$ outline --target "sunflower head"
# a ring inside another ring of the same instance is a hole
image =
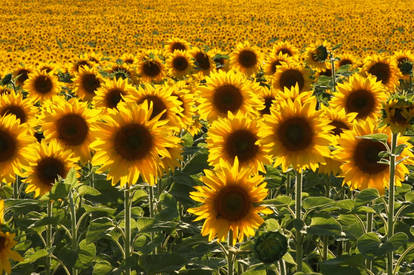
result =
[[[41,126],[43,130],[46,141],[50,141],[56,139],[65,149],[72,150],[76,156],[80,156],[82,163],[90,159],[90,152],[89,145],[94,137],[91,134],[91,128],[93,124],[98,118],[100,111],[95,109],[93,110],[88,108],[87,102],[81,102],[77,99],[73,98],[67,101],[62,98],[57,98],[53,101],[48,103],[43,109],[41,117],[43,123]]]
[[[159,165],[163,165],[162,159],[167,158],[171,158],[170,149],[175,148],[179,143],[179,139],[172,134],[172,129],[166,125],[167,121],[160,121],[161,114],[151,118],[153,110],[153,104],[146,101],[142,104],[138,105],[134,102],[119,102],[117,110],[113,109],[108,110],[108,114],[103,118],[103,122],[99,122],[94,130],[94,135],[96,139],[91,146],[95,149],[96,153],[92,160],[93,165],[101,166],[99,172],[108,172],[107,178],[112,181],[113,186],[118,183],[122,186],[135,184],[140,177],[146,182],[152,185],[155,184],[160,169]]]
[[[60,85],[56,76],[50,73],[43,71],[34,71],[29,77],[25,83],[23,88],[29,92],[29,98],[34,101],[42,101],[42,102],[55,96],[60,92]]]
[[[399,68],[400,72],[402,75],[403,79],[409,79],[409,76],[413,74],[414,55],[409,51],[398,51],[393,55],[393,59],[396,60],[398,68]]]
[[[405,96],[396,94],[391,96],[385,104],[384,102],[383,111],[383,119],[386,124],[390,126],[393,132],[398,132],[404,134],[407,129],[411,128],[411,126],[414,122],[414,98],[409,98]]]
[[[75,92],[81,99],[86,100],[91,100],[96,94],[97,89],[102,85],[103,79],[97,70],[93,68],[82,67],[76,75],[74,82],[75,88]]]
[[[118,103],[124,100],[123,98],[127,95],[136,92],[136,88],[128,83],[127,79],[118,78],[120,79],[106,80],[101,87],[96,90],[96,95],[93,99],[94,105],[97,107],[101,107],[106,109],[109,108],[111,109],[116,108]]]
[[[15,80],[15,82],[18,86],[23,87],[27,79],[29,79],[30,74],[34,72],[35,70],[31,67],[27,66],[23,66],[25,67],[20,67],[13,72],[13,77]]]
[[[193,62],[190,54],[184,51],[179,50],[175,50],[169,57],[166,62],[168,69],[170,75],[179,78],[189,74],[193,66]]]
[[[3,115],[11,114],[15,116],[16,118],[20,120],[20,123],[27,123],[30,127],[29,131],[33,129],[31,127],[35,126],[36,122],[36,114],[37,108],[34,106],[33,101],[28,98],[24,99],[22,93],[17,93],[17,94],[13,92],[9,94],[1,96],[0,107],[0,116],[5,116]]]
[[[391,91],[394,91],[398,83],[400,77],[400,73],[397,62],[393,59],[386,56],[380,55],[373,55],[366,58],[363,66],[361,72],[366,75],[371,75],[373,76]]]
[[[329,46],[327,42],[325,40],[324,42],[320,42],[313,44],[312,44],[306,49],[305,56],[306,63],[314,70],[317,71],[323,71],[326,67],[327,61],[329,56],[329,52],[328,50]]]
[[[283,65],[281,64],[283,63],[287,63],[292,62],[293,59],[286,54],[282,54],[281,51],[278,55],[274,55],[272,54],[269,56],[268,57],[265,64],[264,71],[266,74],[271,75],[275,74],[277,70],[277,66]]]
[[[188,51],[190,47],[189,43],[183,39],[173,38],[168,41],[166,47],[167,52],[172,53],[177,50],[184,51]]]
[[[255,46],[251,46],[248,42],[244,42],[237,45],[230,57],[231,68],[237,70],[247,75],[250,75],[255,73],[259,70],[262,58],[259,49]]]
[[[49,192],[58,178],[58,176],[65,178],[71,167],[76,167],[75,162],[77,162],[79,158],[74,157],[70,150],[65,150],[55,139],[47,143],[43,141],[39,144],[33,144],[31,147],[31,152],[33,155],[29,168],[24,173],[25,180],[28,184],[26,189],[26,193],[35,192],[35,197],[41,196]]]
[[[205,185],[196,187],[196,191],[190,193],[190,197],[194,200],[201,203],[201,206],[190,209],[187,211],[198,216],[195,221],[205,219],[201,232],[203,236],[209,235],[209,241],[213,240],[217,235],[218,241],[224,241],[230,229],[233,233],[233,243],[243,241],[244,237],[249,237],[255,235],[254,231],[263,223],[263,218],[258,214],[269,214],[273,212],[269,209],[258,205],[267,195],[266,183],[262,176],[252,173],[250,169],[246,168],[240,168],[236,157],[233,165],[229,165],[224,163],[217,167],[216,171],[204,170],[205,176],[200,179]]]
[[[292,87],[298,85],[301,92],[310,90],[310,83],[311,85],[310,77],[310,73],[307,69],[296,63],[283,63],[279,66],[277,66],[276,73],[272,77],[272,84],[275,89],[282,91],[286,88],[290,89]]]
[[[211,56],[210,53],[204,51],[196,47],[192,49],[190,53],[192,57],[193,57],[195,70],[200,72],[203,75],[207,75],[211,73],[209,72],[215,71],[216,67],[216,65]]]
[[[254,172],[259,171],[265,172],[264,165],[271,162],[269,157],[265,154],[263,145],[262,145],[258,135],[259,129],[256,120],[251,119],[245,115],[239,114],[235,115],[229,113],[228,118],[224,118],[214,121],[208,132],[207,145],[209,149],[209,163],[213,166],[219,165],[220,161],[223,160],[232,165],[236,157],[240,163],[240,167],[250,167]]]
[[[263,144],[266,144],[265,150],[270,155],[276,159],[274,166],[282,165],[283,172],[292,167],[297,170],[309,168],[315,170],[319,163],[324,163],[324,157],[328,157],[330,153],[329,149],[330,141],[329,132],[332,128],[321,114],[321,111],[315,111],[316,99],[307,100],[304,104],[299,98],[293,101],[289,100],[281,102],[278,108],[271,108],[271,115],[265,115],[258,135],[263,138]]]
[[[378,128],[370,121],[364,121],[354,125],[353,130],[345,132],[338,141],[339,147],[334,153],[335,158],[344,162],[341,166],[341,175],[344,179],[344,184],[348,184],[353,189],[357,189],[362,190],[368,188],[374,188],[379,189],[380,193],[384,193],[384,189],[389,187],[389,165],[380,161],[379,153],[387,150],[385,144],[380,141],[373,139],[365,138],[365,136],[381,133],[386,134],[389,138],[387,142],[389,148],[390,144],[391,132],[389,128]],[[396,166],[395,177],[396,186],[400,186],[405,177],[409,172],[405,165],[412,162],[413,155],[410,150],[412,146],[408,141],[408,137],[398,137],[397,145],[402,144],[407,145],[396,159],[401,162]]]
[[[23,261],[24,259],[17,252],[12,250],[16,244],[15,238],[15,234],[14,234],[7,232],[1,232],[0,230],[0,259],[2,264],[0,266],[0,274],[3,274],[3,272],[7,272],[7,274],[11,274],[11,265],[9,261],[10,259],[16,261]]]
[[[252,115],[256,115],[256,106],[260,105],[260,102],[257,97],[259,90],[258,84],[252,82],[239,72],[235,71],[224,72],[224,71],[213,73],[208,77],[207,77],[205,86],[201,86],[198,90],[200,98],[199,112],[201,119],[214,120],[220,117],[226,117],[229,111],[235,114],[238,112],[247,113]]]
[[[143,54],[138,65],[138,73],[140,77],[140,79],[144,82],[158,82],[162,81],[165,75],[165,70],[164,65],[160,59],[156,57],[153,53],[145,53],[147,54]]]
[[[341,109],[345,109],[345,113],[357,113],[356,120],[365,120],[370,119],[377,120],[380,114],[381,104],[387,99],[386,92],[380,82],[377,82],[375,78],[371,76],[365,77],[358,75],[353,75],[346,82],[337,84],[338,92],[334,96],[330,103],[330,106]]]
[[[280,54],[289,56],[290,57],[294,57],[297,55],[298,51],[298,49],[294,46],[289,43],[290,42],[284,41],[280,41],[274,46],[272,50],[272,54],[273,56],[278,55]]]

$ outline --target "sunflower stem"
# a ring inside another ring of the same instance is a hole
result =
[[[94,187],[94,177],[93,166],[91,162],[89,162],[90,177],[90,181],[91,187],[95,188]]]
[[[131,255],[131,213],[130,192],[130,187],[128,183],[126,187],[124,190],[124,203],[125,223],[125,242],[124,246],[125,256],[125,261],[129,261],[128,260]],[[125,273],[126,275],[130,275],[131,273],[131,269],[127,267]]]
[[[335,66],[334,61],[335,63],[335,57],[334,59],[332,52],[330,58],[331,64],[331,68],[332,80],[332,84],[333,86],[332,87],[334,93],[336,90],[336,77]]]
[[[77,229],[76,212],[76,208],[73,197],[73,191],[70,191],[69,194],[69,200],[71,215],[71,226],[72,244],[72,248],[75,253],[77,250]],[[72,269],[72,273],[73,275],[77,275],[78,274],[78,270],[74,267]]]
[[[373,220],[373,213],[368,213],[367,216],[367,220],[366,231],[367,233],[372,232]],[[368,259],[367,259],[366,263],[367,265],[367,269],[370,271],[372,271],[373,264],[372,260]],[[370,202],[369,204],[368,202],[368,206],[371,206]]]
[[[301,222],[302,218],[301,212],[302,208],[302,193],[303,175],[301,169],[299,172],[295,171],[295,208],[296,220]],[[302,262],[303,246],[302,241],[301,228],[297,227],[299,228],[296,228],[296,257],[297,271],[295,272],[302,272]]]
[[[18,199],[19,195],[19,177],[20,176],[16,175],[16,179],[14,184],[13,185],[13,197],[14,199]]]
[[[392,135],[391,144],[390,167],[389,189],[388,206],[388,222],[387,241],[393,236],[394,232],[394,203],[395,197],[394,199],[395,193],[394,195],[395,189],[395,177],[396,159],[395,152],[397,143],[398,133],[393,133]],[[387,253],[387,274],[392,275],[393,269],[393,251]]]
[[[232,250],[233,244],[233,231],[231,230],[229,230],[228,241],[228,255],[227,260],[228,258],[228,275],[233,275],[234,273],[234,269],[233,254]]]
[[[322,237],[323,243],[323,261],[327,261],[328,257],[328,246],[329,240],[328,236],[324,236]]]
[[[281,259],[279,262],[280,270],[280,274],[282,275],[286,275],[286,268],[285,261]]]
[[[46,243],[47,247],[48,255],[46,258],[46,274],[49,275],[51,274],[51,258],[52,238],[52,225],[53,224],[49,223],[46,228]],[[52,217],[52,202],[50,199],[47,204],[47,215],[49,219],[49,221]]]

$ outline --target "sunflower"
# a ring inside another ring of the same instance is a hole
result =
[[[200,49],[196,47],[192,49],[190,53],[194,60],[195,70],[200,72],[203,75],[207,75],[211,73],[209,72],[215,71],[216,67],[216,65],[212,58],[208,52],[205,52]]]
[[[166,47],[167,52],[172,53],[177,50],[186,51],[188,51],[190,47],[188,42],[187,42],[184,40],[176,38],[175,38],[168,40]]]
[[[177,117],[179,121],[181,129],[188,129],[194,124],[193,118],[195,115],[194,99],[189,87],[184,82],[180,81],[181,82],[172,82],[168,83],[172,91],[171,95],[176,97],[179,103],[182,110]]]
[[[42,127],[46,141],[50,141],[56,139],[65,149],[72,150],[76,156],[80,156],[82,163],[90,159],[90,151],[89,146],[94,137],[91,133],[91,127],[99,117],[100,110],[93,109],[88,109],[88,106],[86,102],[81,102],[77,99],[73,98],[66,102],[63,98],[59,98],[51,102],[50,102],[43,108],[43,112],[41,118],[43,122]]]
[[[338,56],[338,60],[335,61],[335,68],[338,69],[343,66],[348,65],[349,65],[351,69],[354,69],[358,67],[359,66],[359,62],[358,58],[351,54],[343,54]]]
[[[99,108],[116,108],[118,103],[123,100],[126,95],[136,92],[136,88],[128,83],[127,80],[121,79],[105,80],[102,86],[96,90],[96,95],[93,99],[94,105]]]
[[[400,76],[400,71],[397,62],[393,59],[385,56],[379,55],[373,55],[368,57],[364,60],[364,64],[361,70],[362,73],[366,75],[371,75],[373,76],[384,85],[392,92],[398,84]]]
[[[93,62],[89,60],[89,58],[84,56],[80,56],[82,57],[76,59],[72,62],[72,66],[70,69],[71,73],[76,74],[80,72],[81,68],[89,68],[89,69],[93,68]]]
[[[261,116],[265,115],[266,114],[270,114],[270,110],[273,105],[275,104],[274,100],[277,98],[278,94],[278,93],[275,89],[271,88],[264,88],[264,87],[260,89],[260,94],[259,92],[258,97],[262,104],[261,105],[258,109],[259,112]]]
[[[131,54],[126,53],[122,55],[120,59],[124,62],[123,63],[130,65],[134,65],[138,63],[138,62],[135,56]]]
[[[11,93],[10,89],[4,87],[0,87],[0,96],[2,96],[7,95]]]
[[[109,74],[110,74],[111,78],[117,79],[121,78],[122,79],[126,79],[130,80],[130,82],[134,83],[138,83],[137,73],[136,72],[135,68],[131,65],[126,63],[124,64],[119,64],[114,62],[110,62],[105,64],[106,69],[104,70]]]
[[[343,134],[339,140],[340,147],[334,152],[337,159],[344,161],[344,163],[341,167],[342,172],[340,177],[344,177],[344,184],[348,184],[353,189],[357,189],[362,190],[368,188],[375,188],[384,194],[384,188],[388,188],[389,182],[389,164],[379,163],[380,158],[377,153],[387,150],[385,145],[379,141],[361,138],[362,136],[380,133],[384,133],[391,137],[391,129],[383,127],[378,129],[372,121],[364,121],[354,125],[353,131],[348,131]],[[410,150],[412,146],[408,141],[409,137],[398,137],[398,144],[405,144],[406,146],[397,158],[397,162],[401,160],[403,161],[396,166],[395,175],[395,182],[396,186],[400,186],[405,177],[409,172],[405,164],[412,162],[413,155]],[[388,140],[388,145],[390,144],[390,140]]]
[[[230,59],[231,68],[239,71],[247,75],[255,74],[260,68],[261,60],[261,55],[258,47],[254,46],[250,46],[248,42],[239,43],[231,54]]]
[[[30,126],[28,128],[30,131],[36,124],[36,116],[37,108],[33,105],[33,101],[29,98],[24,99],[21,93],[17,93],[12,92],[12,93],[1,96],[0,107],[0,117],[5,115],[10,114],[14,115],[18,120],[19,118],[20,123],[25,123]]]
[[[384,88],[379,81],[378,83],[375,77],[371,76],[365,77],[358,75],[353,75],[346,82],[337,84],[337,91],[330,102],[330,106],[334,108],[344,108],[346,113],[350,113],[354,112],[358,113],[355,119],[362,120],[372,119],[377,120],[380,114],[381,105],[387,98]]]
[[[166,120],[172,126],[179,126],[179,116],[182,112],[181,104],[177,97],[172,95],[173,89],[167,85],[159,85],[155,87],[151,85],[145,85],[147,86],[142,86],[137,89],[133,91],[125,97],[125,101],[129,102],[133,102],[138,105],[142,104],[147,101],[152,103],[152,110],[150,119],[151,119],[162,113],[162,114],[159,120]]]
[[[21,261],[25,260],[16,252],[11,249],[16,245],[16,241],[14,240],[15,236],[14,232],[13,234],[8,232],[1,232],[0,230],[0,274],[4,274],[2,273],[5,272],[8,274],[12,274],[11,271],[11,266],[9,260],[11,259],[15,261]]]
[[[31,100],[35,101],[40,101],[42,102],[51,98],[57,95],[60,91],[61,86],[56,76],[51,74],[44,71],[34,71],[25,82],[24,86],[24,90],[28,91],[29,95],[28,96]]]
[[[168,69],[170,77],[171,76],[177,77],[179,78],[189,74],[193,66],[193,62],[190,54],[184,51],[179,50],[175,50],[169,57],[166,62],[166,65]]]
[[[152,54],[144,54],[140,60],[140,61],[138,65],[138,73],[141,78],[142,82],[159,82],[163,80],[165,75],[165,69],[163,64],[160,59],[156,57]]]
[[[33,68],[29,66],[21,66],[13,72],[13,77],[15,80],[15,82],[18,86],[23,87],[26,80],[29,79],[30,74],[34,72],[35,71],[34,68]]]
[[[308,100],[314,100],[316,99],[313,95],[312,91],[300,91],[298,83],[296,83],[296,85],[289,88],[285,87],[283,91],[284,92],[278,91],[276,95],[275,105],[274,103],[273,105],[276,110],[280,109],[279,103],[285,101],[290,101],[294,102],[296,100],[300,100],[302,104],[306,102]]]
[[[280,41],[273,47],[272,51],[272,55],[280,55],[278,54],[286,55],[290,57],[294,57],[297,55],[298,51],[299,50],[288,42],[284,41]]]
[[[389,98],[385,104],[384,102],[383,119],[386,124],[390,126],[393,132],[398,132],[404,134],[405,131],[410,128],[414,120],[414,106],[413,99],[402,95],[396,95]]]
[[[213,122],[208,132],[207,145],[209,149],[209,153],[208,162],[214,167],[218,166],[221,160],[223,160],[231,165],[233,164],[235,157],[237,157],[241,167],[250,167],[253,172],[262,171],[260,172],[265,172],[264,165],[270,163],[271,159],[266,154],[258,136],[258,126],[256,121],[249,118],[245,115],[239,113],[236,115],[229,113],[228,118],[222,118]]]
[[[154,185],[158,176],[160,159],[172,157],[168,149],[176,147],[181,140],[173,135],[171,128],[167,126],[167,120],[160,120],[161,113],[151,119],[153,109],[152,104],[146,101],[141,105],[137,105],[133,102],[122,102],[118,104],[118,111],[114,109],[108,109],[108,115],[103,118],[104,122],[99,122],[94,130],[94,135],[97,139],[90,145],[97,151],[92,160],[93,165],[101,166],[98,171],[99,173],[108,172],[107,177],[115,185],[119,182],[121,186],[136,184],[140,176],[148,184]]]
[[[275,167],[281,165],[284,172],[290,167],[292,167],[297,170],[309,168],[313,170],[317,168],[318,163],[324,163],[324,157],[328,157],[330,152],[329,149],[330,141],[329,132],[333,127],[329,126],[327,120],[321,115],[321,111],[315,111],[316,105],[316,100],[308,100],[303,104],[299,98],[293,101],[289,100],[280,102],[279,108],[271,108],[271,115],[265,115],[260,128],[259,135],[263,140],[263,144],[266,144],[265,149],[268,154],[276,158]]]
[[[214,171],[208,170],[204,170],[205,175],[200,179],[206,186],[196,186],[196,191],[190,192],[190,198],[203,204],[198,207],[188,209],[188,212],[198,216],[195,221],[205,219],[201,232],[203,236],[209,235],[209,241],[212,241],[217,235],[218,241],[224,241],[230,229],[233,233],[233,244],[237,241],[242,242],[245,236],[248,237],[254,236],[256,230],[264,221],[260,214],[271,214],[273,211],[263,206],[257,205],[267,196],[268,192],[266,188],[267,184],[262,176],[255,174],[247,167],[240,168],[237,157],[232,166],[224,162]]]
[[[15,115],[6,115],[0,117],[0,182],[4,182],[11,184],[14,180],[16,175],[21,175],[21,171],[27,167],[30,159],[28,145],[35,142],[34,138],[29,132],[26,125],[20,124],[20,120],[16,119]]]
[[[414,54],[411,53],[411,51],[398,51],[393,55],[393,59],[396,60],[397,64],[398,67],[403,79],[409,79],[413,72],[414,58]]]
[[[255,107],[261,104],[257,96],[259,88],[258,84],[250,81],[241,73],[236,71],[230,71],[228,72],[220,71],[211,74],[206,80],[206,86],[200,86],[198,90],[200,98],[199,113],[201,119],[214,120],[220,117],[225,117],[229,111],[235,114],[238,112],[250,114],[252,117],[256,115]]]
[[[329,50],[328,52],[329,44],[325,41],[323,42],[313,43],[309,46],[307,48],[305,52],[305,60],[306,64],[310,66],[313,70],[317,71],[317,72],[325,70],[329,55]]]
[[[344,132],[352,129],[357,113],[346,113],[344,109],[326,107],[322,107],[322,115],[328,119],[330,125],[334,127],[330,132],[332,140],[331,145],[336,146],[337,144],[337,140]],[[340,167],[343,162],[335,158],[333,154],[334,150],[331,147],[331,153],[329,157],[325,157],[325,164],[320,164],[318,169],[319,173],[326,174],[331,174],[335,176],[341,173]]]
[[[98,71],[94,68],[82,67],[76,75],[74,82],[74,86],[75,86],[74,90],[77,96],[84,100],[91,100],[96,94],[97,89],[102,85],[103,79],[100,75]]]
[[[34,197],[42,196],[50,191],[58,177],[59,176],[65,178],[71,167],[75,167],[75,162],[77,162],[79,158],[74,157],[73,154],[70,150],[66,150],[55,140],[51,140],[48,144],[44,141],[39,144],[32,144],[31,149],[32,159],[29,168],[24,172],[23,176],[26,177],[25,181],[28,185],[25,191],[26,193],[35,192]]]
[[[299,85],[299,89],[301,92],[310,90],[311,81],[310,78],[310,72],[299,64],[297,63],[282,63],[282,65],[276,67],[276,73],[272,77],[272,84],[275,89],[282,91],[286,88],[290,88],[295,86],[297,84]]]
[[[216,64],[216,70],[223,70],[228,71],[230,66],[229,62],[229,58],[228,54],[220,49],[215,48],[209,51],[209,52],[213,58],[213,59]]]
[[[278,55],[273,54],[269,55],[265,62],[264,70],[265,74],[270,75],[274,75],[272,74],[276,73],[277,67],[278,66],[282,65],[282,63],[289,63],[291,59],[289,56],[280,52]]]

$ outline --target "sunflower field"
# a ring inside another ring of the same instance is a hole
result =
[[[161,274],[216,275],[386,275],[414,274],[414,2],[410,0],[253,0],[249,1],[95,0],[10,0],[0,6],[0,196],[0,274],[79,275],[157,275]]]

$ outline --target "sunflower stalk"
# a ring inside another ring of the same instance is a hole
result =
[[[335,59],[332,53],[330,55],[331,68],[332,80],[332,89],[334,93],[336,90],[336,78],[335,63],[334,65]]]
[[[302,221],[302,217],[301,213],[302,207],[302,192],[303,176],[302,171],[297,172],[296,170],[295,177],[295,210],[296,220],[298,221]],[[296,230],[296,260],[297,268],[296,272],[302,272],[302,260],[303,248],[302,239],[301,228],[297,227]]]
[[[227,256],[228,264],[228,275],[233,275],[234,273],[234,253],[232,247],[233,249],[233,231],[231,230],[229,230],[228,241],[228,252]]]
[[[20,176],[16,175],[16,179],[14,184],[13,185],[13,197],[14,199],[18,199],[19,195],[19,177]]]
[[[373,220],[373,213],[369,213],[367,214],[367,218],[366,231],[367,233],[372,232]],[[370,271],[372,271],[373,264],[372,260],[368,259],[366,261],[367,269]],[[371,205],[371,203],[368,203],[368,207],[372,206]]]
[[[131,255],[131,213],[130,192],[130,187],[128,183],[124,191],[124,203],[125,223],[125,240],[124,247],[125,257],[125,261],[127,261]],[[126,275],[130,275],[131,273],[131,269],[127,267],[125,273]]]
[[[280,274],[282,275],[286,275],[286,267],[285,262],[282,258],[280,261],[279,259]]]
[[[78,246],[77,241],[77,230],[76,211],[76,207],[74,201],[73,195],[73,191],[72,189],[69,193],[69,200],[71,215],[71,231],[72,243],[72,247],[73,251],[77,251],[78,248],[76,247]],[[77,275],[78,274],[78,270],[74,267],[72,269],[72,273],[73,275]]]
[[[51,274],[51,261],[52,255],[51,257],[52,241],[52,224],[48,223],[46,227],[46,243],[48,254],[48,255],[46,258],[46,274],[49,275]],[[52,201],[50,200],[48,200],[47,207],[47,216],[49,220],[52,218]]]
[[[395,184],[395,178],[396,158],[396,154],[395,156],[397,144],[398,133],[393,133],[392,136],[391,143],[390,166],[389,189],[388,205],[387,238],[388,241],[393,235],[394,233],[394,216]],[[393,251],[387,253],[387,274],[392,275],[393,271]]]

